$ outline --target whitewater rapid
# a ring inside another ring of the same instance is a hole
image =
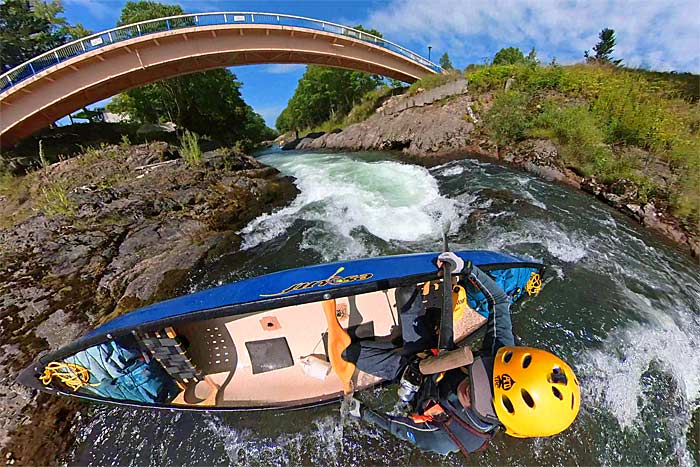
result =
[[[553,438],[521,441],[499,434],[486,454],[464,460],[458,454],[444,457],[423,453],[368,426],[341,426],[336,406],[284,413],[259,413],[234,415],[150,413],[99,406],[83,416],[71,462],[97,465],[226,464],[249,465],[313,465],[502,464],[586,465],[593,464],[654,464],[693,465],[698,463],[691,419],[700,405],[700,269],[693,260],[589,196],[524,174],[476,160],[455,161],[430,169],[402,163],[393,156],[379,153],[317,154],[275,152],[259,158],[295,179],[301,193],[291,205],[256,219],[240,231],[243,251],[226,255],[193,280],[192,290],[289,267],[369,256],[440,250],[443,225],[449,224],[452,249],[496,249],[546,263],[545,286],[540,295],[514,307],[513,325],[523,343],[557,352],[573,366],[582,384],[582,409],[572,428]],[[396,395],[393,387],[365,393],[368,402],[389,408]]]

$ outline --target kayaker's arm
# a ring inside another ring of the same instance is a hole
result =
[[[515,344],[512,326],[510,308],[510,299],[500,286],[489,276],[474,265],[469,275],[469,280],[483,292],[487,299],[489,306],[489,312],[486,325],[486,333],[483,342],[481,352],[494,356],[499,348],[505,346],[514,346]]]
[[[408,417],[390,415],[376,412],[364,406],[357,400],[353,399],[350,415],[372,424],[400,439],[407,441],[424,450],[438,453],[443,455],[460,450],[460,444],[467,452],[474,452],[482,448],[487,440],[483,437],[465,432],[461,433],[458,441],[452,438],[448,432],[437,424],[427,420],[419,423]]]
[[[363,407],[361,417],[362,420],[370,423],[400,439],[407,441],[424,450],[436,452],[443,455],[457,451],[458,449],[443,430],[436,426],[426,423],[417,424],[407,417],[398,417],[376,412],[367,408]]]

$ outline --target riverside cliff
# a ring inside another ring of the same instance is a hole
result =
[[[287,147],[304,150],[399,150],[409,161],[421,164],[432,164],[445,158],[470,157],[486,158],[520,168],[549,180],[567,184],[590,193],[700,257],[700,226],[696,220],[698,195],[692,175],[697,164],[693,157],[693,148],[699,137],[691,120],[689,134],[679,136],[692,140],[689,149],[682,145],[677,154],[664,154],[651,150],[653,141],[642,148],[642,144],[603,144],[597,122],[590,123],[592,112],[583,99],[551,88],[543,90],[529,83],[533,77],[518,75],[518,68],[511,68],[501,75],[506,88],[514,87],[519,80],[527,82],[521,91],[494,89],[499,80],[476,75],[470,84],[462,77],[426,91],[415,86],[406,94],[388,98],[364,121],[321,136],[301,138]],[[561,67],[554,67],[554,72],[561,73]],[[585,68],[583,74],[595,72]],[[614,73],[603,69],[601,73]]]
[[[8,464],[56,464],[73,444],[72,422],[84,405],[69,398],[36,394],[15,382],[18,372],[47,350],[56,350],[97,325],[137,307],[182,293],[188,274],[219,255],[237,250],[241,240],[236,231],[258,215],[290,202],[298,193],[291,180],[247,156],[224,148],[203,154],[197,163],[186,163],[179,155],[178,148],[163,142],[135,146],[117,145],[88,150],[80,156],[42,168],[23,177],[4,179],[0,189],[0,297],[0,410],[0,457]]]

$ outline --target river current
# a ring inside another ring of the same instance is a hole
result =
[[[449,221],[451,249],[496,249],[546,263],[545,286],[540,294],[513,307],[513,326],[523,344],[552,350],[571,364],[582,384],[582,409],[574,425],[561,435],[545,439],[519,440],[499,433],[486,453],[464,459],[460,453],[445,457],[425,453],[368,426],[341,421],[337,404],[299,411],[225,414],[158,412],[95,405],[85,410],[74,429],[78,439],[68,460],[71,464],[110,465],[302,465],[482,465],[699,464],[700,412],[700,269],[692,259],[615,211],[584,194],[523,173],[476,160],[454,161],[428,169],[402,163],[387,153],[271,153],[260,155],[260,160],[295,178],[301,193],[291,205],[254,220],[242,230],[243,251],[225,255],[194,277],[185,293],[282,269],[324,262],[383,255],[440,250],[442,225]],[[397,388],[390,386],[360,395],[370,405],[390,409]]]

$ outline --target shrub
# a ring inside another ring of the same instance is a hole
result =
[[[584,105],[563,107],[553,101],[545,101],[542,106],[542,110],[533,124],[535,128],[546,131],[563,146],[563,154],[569,164],[589,165],[596,161],[602,161],[611,156],[611,151],[604,145],[604,134],[597,124],[595,117]]]
[[[533,122],[532,114],[528,109],[528,99],[526,95],[515,91],[499,93],[495,98],[492,107],[486,112],[485,119],[485,123],[490,132],[499,144],[503,144],[524,139]]]
[[[627,69],[597,64],[540,67],[517,64],[472,67],[465,72],[473,92],[496,92],[494,106],[486,115],[484,121],[498,142],[516,141],[525,137],[542,137],[557,140],[565,163],[575,167],[586,175],[595,175],[605,183],[625,178],[633,180],[639,189],[639,199],[644,202],[658,196],[669,202],[673,212],[698,229],[700,224],[700,108],[696,103],[700,98],[700,79],[699,75],[654,72]],[[611,149],[634,145],[669,163],[672,173],[668,186],[642,172],[638,161],[625,156],[625,151]],[[510,77],[515,79],[508,94],[501,91]]]

